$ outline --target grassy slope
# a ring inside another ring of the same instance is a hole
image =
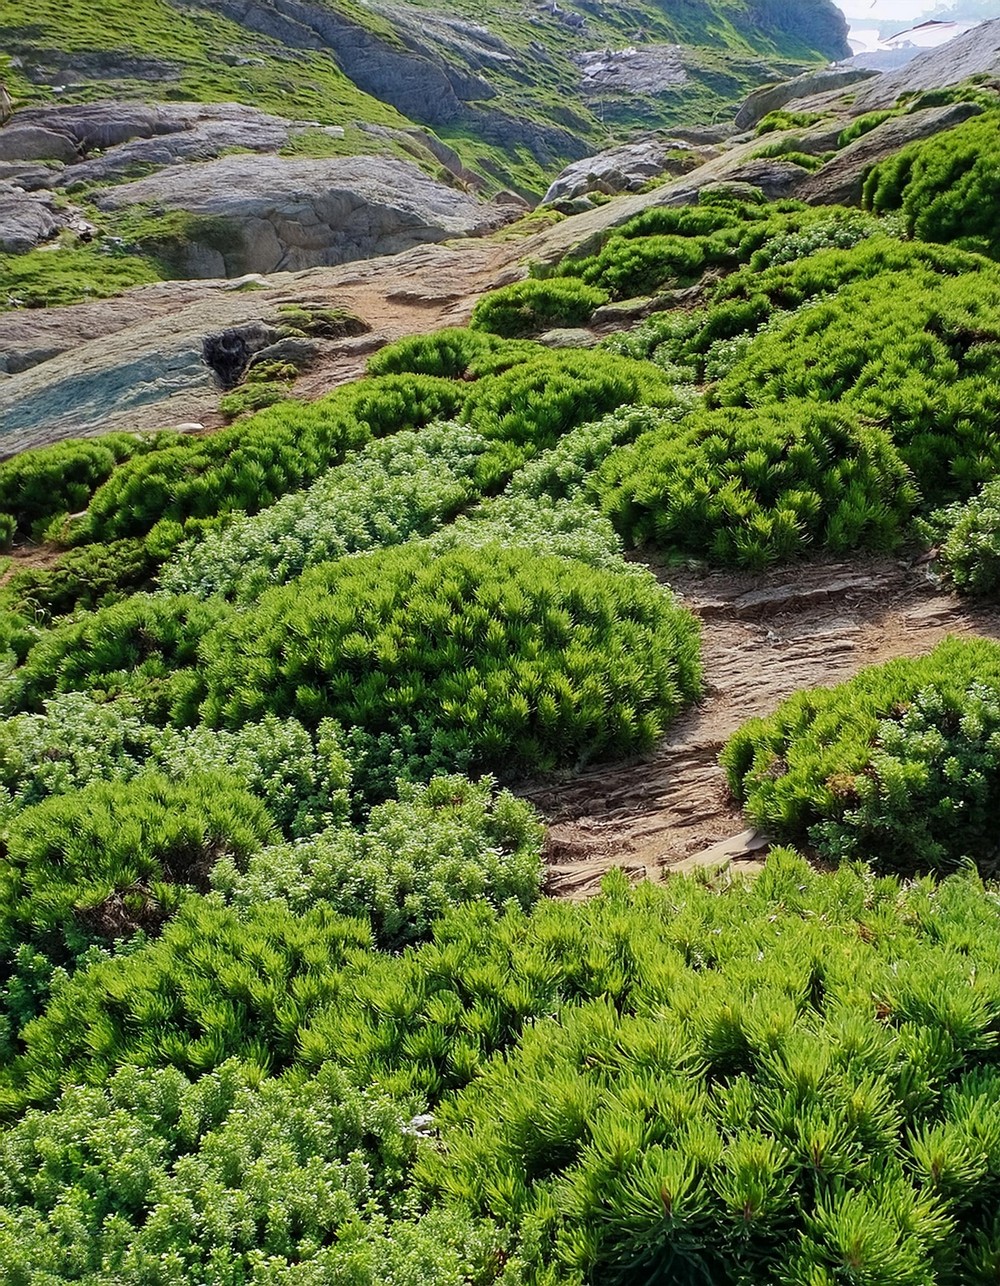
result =
[[[816,59],[818,53],[794,36],[776,39],[750,23],[744,6],[731,0],[709,0],[668,8],[651,0],[614,6],[583,0],[574,9],[587,20],[584,31],[567,26],[564,17],[533,6],[513,6],[485,13],[480,4],[459,0],[444,7],[435,0],[367,7],[344,0],[331,0],[329,6],[397,48],[415,38],[459,68],[485,77],[497,92],[488,104],[473,104],[473,118],[481,106],[525,121],[560,126],[596,150],[615,128],[707,122],[760,81]],[[250,102],[283,115],[345,126],[349,134],[337,151],[373,151],[373,139],[353,128],[355,121],[401,127],[413,124],[393,108],[360,90],[339,68],[332,52],[289,50],[205,9],[176,9],[164,0],[99,0],[8,0],[0,14],[0,47],[23,61],[30,74],[11,71],[12,90],[23,102],[53,99],[55,85],[66,84],[60,101],[119,96]],[[646,97],[605,92],[588,102],[582,95],[573,56],[581,51],[646,43],[684,43],[689,77],[684,87]],[[440,132],[474,168],[507,170],[510,182],[542,191],[554,167],[523,149],[507,153],[483,135],[482,122],[472,119]],[[451,22],[484,23],[502,56],[480,66],[455,40]],[[150,59],[145,69],[130,78],[128,60]]]

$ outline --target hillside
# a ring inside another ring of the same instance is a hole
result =
[[[997,1286],[1000,1258],[1000,19],[912,64],[907,81],[822,68],[753,92],[716,142],[695,134],[681,165],[668,132],[647,132],[558,174],[541,206],[472,193],[397,155],[281,155],[306,127],[290,107],[120,98],[19,107],[0,132],[0,233],[26,243],[0,261],[0,1257],[2,1286]]]
[[[10,90],[23,104],[108,99],[238,101],[281,116],[345,130],[338,144],[316,131],[298,146],[322,155],[355,154],[418,146],[426,157],[426,141],[407,134],[418,128],[451,147],[485,187],[511,186],[540,195],[552,170],[632,128],[704,124],[725,118],[750,86],[788,74],[790,69],[846,55],[846,25],[830,0],[800,0],[779,6],[764,0],[693,0],[677,6],[639,0],[623,5],[586,0],[558,4],[527,0],[491,9],[463,0],[440,7],[430,3],[356,4],[346,0],[288,0],[266,5],[224,0],[202,5],[183,0],[101,0],[94,5],[77,0],[9,0],[0,16],[0,47],[11,61]]]

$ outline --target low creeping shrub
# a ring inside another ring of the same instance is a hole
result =
[[[1000,591],[1000,481],[986,483],[980,493],[964,503],[952,506],[935,516],[940,535],[940,560],[950,580],[960,591],[994,598]]]
[[[475,306],[470,323],[472,330],[485,331],[511,338],[531,336],[554,327],[573,327],[585,325],[596,308],[607,302],[609,292],[597,286],[585,284],[575,277],[554,277],[543,280],[530,279],[512,284],[485,295]]]
[[[356,552],[399,544],[437,529],[479,494],[478,475],[493,472],[488,460],[496,449],[485,437],[459,424],[432,425],[418,431],[401,431],[385,439],[375,441],[301,491],[291,493],[254,516],[237,516],[230,524],[198,541],[188,542],[160,572],[160,585],[169,592],[192,593],[202,598],[218,595],[239,601],[251,601],[271,586],[289,581],[310,566]]]
[[[362,831],[346,828],[332,829],[304,843],[266,848],[250,857],[244,872],[233,858],[223,857],[212,870],[211,882],[234,906],[249,907],[280,898],[298,913],[323,900],[343,914],[371,921],[375,943],[385,949],[396,949],[429,936],[431,925],[449,908],[481,899],[500,909],[515,905],[527,911],[538,896],[542,877],[541,850],[544,831],[531,807],[506,791],[495,793],[488,778],[476,783],[455,774],[433,778],[427,786],[401,783],[398,798],[374,807]]]
[[[1000,802],[1000,645],[983,639],[949,639],[923,658],[898,660],[865,670],[839,687],[796,692],[769,717],[750,720],[729,741],[722,756],[730,787],[754,824],[781,838],[810,838],[824,856],[836,859],[863,857],[893,869],[945,871],[968,859],[992,873],[999,856],[995,818]]]

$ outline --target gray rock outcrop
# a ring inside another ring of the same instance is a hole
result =
[[[877,76],[877,72],[864,68],[849,66],[839,66],[816,71],[811,71],[787,81],[759,88],[749,95],[735,117],[735,124],[738,130],[750,130],[768,114],[793,103],[799,109],[798,100],[842,90],[859,82]]]
[[[502,224],[506,216],[496,207],[485,207],[470,196],[430,179],[413,164],[382,157],[308,160],[238,156],[225,157],[199,164],[168,167],[144,179],[105,190],[95,199],[102,210],[115,211],[138,205],[187,212],[202,221],[191,225],[178,275],[205,278],[259,272],[292,271],[400,252],[417,245],[480,233]]]
[[[654,136],[613,148],[573,163],[566,167],[552,183],[543,198],[542,205],[574,200],[593,192],[620,194],[639,190],[652,179],[668,174],[675,175],[691,169],[705,156],[690,144],[677,139]]]
[[[974,77],[1000,76],[1000,17],[982,23],[943,45],[920,54],[898,70],[884,73],[859,88],[851,105],[851,111],[855,114],[892,107],[901,95],[935,90],[958,85]]]
[[[54,237],[64,225],[61,215],[50,197],[38,194],[29,194],[10,184],[0,183],[0,253],[23,253]]]
[[[981,113],[982,108],[973,103],[958,103],[939,107],[922,109],[905,115],[890,118],[840,151],[820,169],[809,175],[797,188],[795,194],[797,198],[820,204],[852,204],[860,202],[865,175],[872,166],[892,155],[908,144],[954,127],[970,117]]]

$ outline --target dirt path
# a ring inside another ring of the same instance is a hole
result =
[[[606,869],[620,865],[636,876],[656,879],[702,851],[743,831],[747,823],[728,798],[717,756],[725,740],[748,716],[767,714],[795,689],[841,683],[864,666],[897,657],[924,654],[949,634],[976,633],[1000,639],[1000,610],[972,605],[945,594],[931,583],[923,567],[884,559],[841,563],[825,561],[754,577],[720,573],[663,573],[702,619],[706,694],[701,704],[678,722],[659,749],[643,761],[587,772],[561,784],[525,788],[521,793],[539,807],[550,823],[548,892],[558,896],[581,897],[595,892]]]

